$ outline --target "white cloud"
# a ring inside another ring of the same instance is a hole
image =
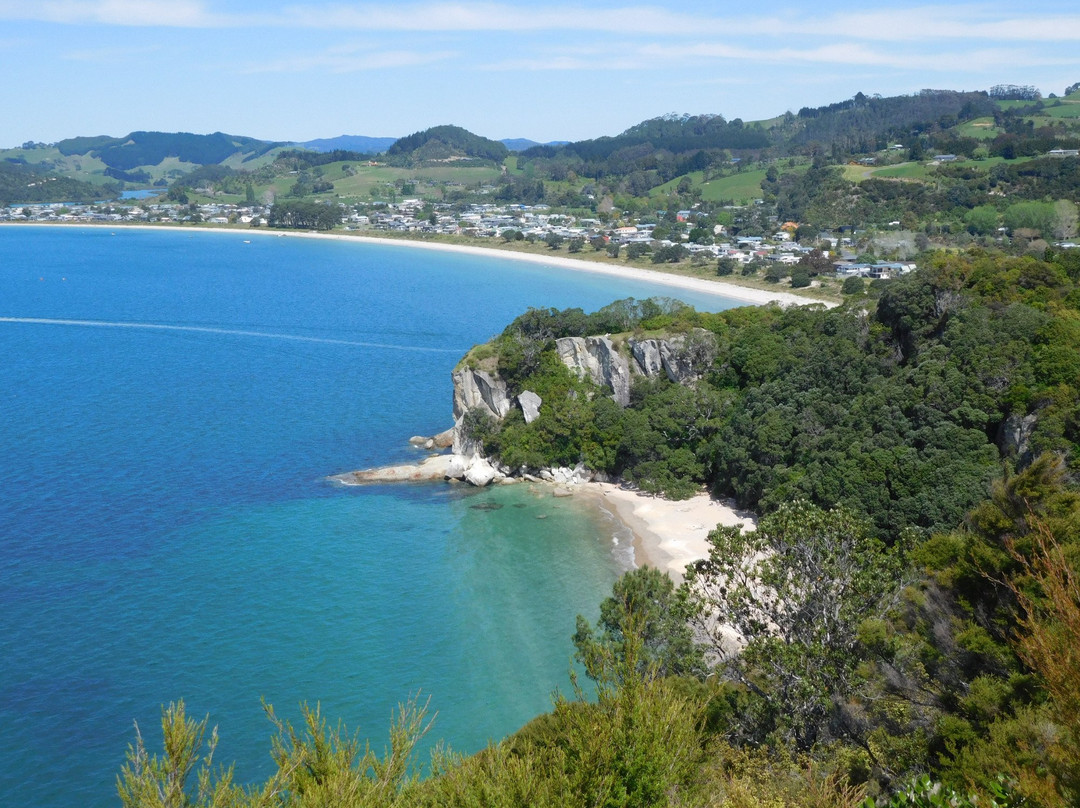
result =
[[[19,2],[15,0],[0,0],[0,19],[25,20],[63,24],[97,24],[127,26],[194,27],[219,27],[228,23],[228,18],[211,13],[200,0],[36,0],[32,2]]]
[[[247,74],[322,71],[339,74],[428,65],[452,58],[455,54],[450,51],[412,51],[404,50],[370,51],[361,46],[343,45],[318,53],[301,55],[250,65],[242,71]]]
[[[792,27],[809,33],[875,41],[926,41],[934,39],[979,40],[992,40],[1004,42],[1021,42],[1080,41],[1080,14],[1047,14],[1036,11],[1022,16],[1012,16],[1014,10],[1009,8],[1009,15],[994,12],[983,6],[942,6],[885,9],[835,14],[826,19],[812,17],[796,21]]]
[[[618,9],[590,9],[577,6],[533,6],[522,8],[504,3],[474,2],[451,3],[435,2],[396,6],[364,5],[289,6],[284,11],[282,16],[292,24],[302,26],[424,32],[454,32],[487,31],[526,32],[531,31],[612,32],[660,35],[689,30],[702,31],[701,26],[713,27],[722,21],[647,7],[629,7]]]
[[[95,64],[122,64],[134,59],[138,59],[161,52],[161,47],[154,45],[143,46],[88,49],[83,49],[67,52],[62,58],[72,61]]]
[[[617,8],[585,8],[578,5],[545,6],[540,4],[521,6],[508,2],[424,2],[391,5],[341,3],[303,4],[296,2],[279,7],[252,2],[241,12],[216,12],[207,0],[0,0],[0,20],[28,20],[51,23],[194,28],[291,28],[428,33],[507,32],[564,32],[568,34],[611,33],[656,42],[711,36],[726,40],[755,38],[828,37],[830,41],[879,42],[925,42],[933,40],[1020,42],[1080,42],[1080,14],[1034,10],[1018,15],[1013,7],[997,9],[986,5],[940,5],[848,11],[824,5],[813,12],[721,14],[697,13],[630,4]]]

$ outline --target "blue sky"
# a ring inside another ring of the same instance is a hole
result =
[[[491,138],[580,139],[616,133],[644,119],[671,112],[716,113],[749,121],[848,98],[858,92],[897,95],[929,88],[976,90],[1002,83],[1034,85],[1047,95],[1080,80],[1080,7],[1074,2],[946,4],[824,2],[792,5],[690,0],[676,3],[497,1],[367,3],[343,1],[235,0],[0,0],[0,148],[79,135],[122,135],[134,130],[226,132],[273,140],[302,140],[348,134],[399,136],[449,122]]]

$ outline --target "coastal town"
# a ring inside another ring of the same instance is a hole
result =
[[[770,236],[731,235],[723,225],[713,225],[712,244],[688,239],[699,213],[691,208],[676,212],[677,227],[663,239],[654,238],[655,223],[642,221],[605,223],[600,220],[552,211],[548,205],[515,205],[472,204],[460,210],[414,198],[368,210],[340,205],[340,230],[350,233],[422,238],[435,236],[545,243],[554,250],[567,243],[571,255],[587,248],[617,256],[624,247],[630,256],[639,257],[652,251],[680,246],[690,259],[700,261],[728,260],[734,265],[774,267],[773,275],[780,277],[817,249],[831,266],[837,280],[850,278],[887,279],[910,273],[917,265],[909,261],[858,262],[852,236],[823,232],[813,239],[815,247],[795,242],[796,222],[781,223]],[[134,224],[265,228],[272,224],[272,205],[240,205],[228,203],[190,204],[148,201],[133,204],[104,203],[88,204],[39,203],[0,208],[0,223]]]

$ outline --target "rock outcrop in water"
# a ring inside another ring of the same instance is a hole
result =
[[[380,482],[458,480],[477,486],[516,481],[515,472],[483,457],[478,448],[464,434],[462,423],[466,413],[477,410],[497,420],[505,418],[516,405],[521,411],[527,424],[540,416],[543,404],[542,398],[530,390],[511,397],[507,383],[496,372],[463,366],[453,372],[453,428],[433,437],[415,436],[409,442],[418,448],[431,450],[452,447],[452,453],[431,456],[417,463],[395,465],[346,473],[332,477],[334,481],[347,485]],[[622,408],[628,405],[632,376],[657,377],[663,375],[675,383],[692,384],[711,364],[716,352],[715,336],[701,328],[684,335],[626,341],[626,353],[608,336],[568,337],[555,340],[558,354],[565,365],[580,378],[586,378],[608,393]],[[522,479],[571,485],[597,478],[581,464],[575,468],[543,469],[535,476],[522,474]]]

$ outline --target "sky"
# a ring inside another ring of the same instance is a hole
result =
[[[858,93],[902,96],[924,89],[985,90],[996,84],[1034,85],[1046,96],[1080,81],[1080,3],[1044,0],[938,5],[840,0],[790,4],[689,0],[666,4],[618,0],[539,0],[355,2],[341,0],[0,0],[0,148],[94,134],[120,136],[136,130],[222,132],[277,141],[300,141],[346,134],[397,138],[435,125],[455,124],[492,139],[576,140],[616,134],[643,120],[670,113],[713,114],[750,121],[848,99]]]

